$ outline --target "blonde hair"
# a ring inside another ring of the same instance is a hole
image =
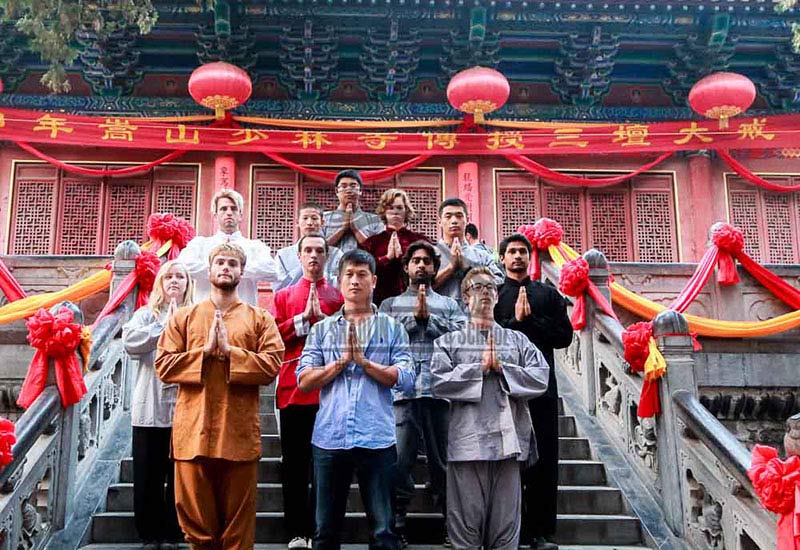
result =
[[[385,191],[381,196],[378,202],[376,212],[384,222],[386,221],[385,212],[392,204],[397,197],[401,197],[406,208],[406,217],[405,221],[408,222],[415,218],[416,212],[411,204],[409,196],[404,190],[397,188],[392,188]]]
[[[244,268],[246,264],[246,253],[242,247],[232,242],[225,242],[220,244],[219,244],[212,248],[209,254],[209,265],[213,262],[214,258],[221,253],[225,252],[230,253],[238,257],[242,268]]]
[[[177,260],[171,260],[164,263],[159,270],[155,279],[153,289],[151,292],[148,304],[152,311],[157,316],[162,313],[162,308],[166,303],[166,298],[162,286],[162,282],[168,271],[174,266],[179,266],[183,271],[187,279],[187,284],[182,303],[178,304],[179,307],[187,306],[193,304],[194,300],[195,284],[193,279],[190,275],[186,266],[181,262]]]
[[[213,196],[211,206],[211,214],[217,214],[217,205],[220,198],[227,198],[233,201],[236,205],[240,213],[243,213],[244,209],[244,201],[242,195],[233,189],[222,189]]]
[[[479,275],[484,275],[488,276],[491,282],[497,290],[497,285],[494,279],[494,276],[488,267],[484,266],[479,266],[473,268],[468,271],[462,280],[461,287],[462,296],[466,296],[467,289],[470,285],[472,280]]]

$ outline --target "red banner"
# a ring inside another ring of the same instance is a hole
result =
[[[122,116],[104,117],[77,116],[0,108],[0,139],[8,141],[64,145],[120,147],[142,149],[228,151],[282,153],[326,154],[467,155],[495,155],[633,153],[709,149],[755,149],[796,147],[800,134],[800,115],[732,119],[728,129],[720,130],[716,121],[680,121],[659,123],[601,124],[562,123],[524,130],[487,131],[480,133],[450,133],[434,129],[436,120],[431,122],[431,131],[418,133],[265,130],[260,128],[226,128],[166,122]]]

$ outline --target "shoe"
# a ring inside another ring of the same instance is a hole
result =
[[[549,541],[544,537],[539,536],[533,539],[530,546],[531,550],[558,550],[559,546],[555,543]]]
[[[312,548],[311,539],[303,537],[298,537],[293,538],[287,545],[288,550],[309,550]]]
[[[452,543],[447,533],[444,535],[444,539],[442,545],[442,546],[446,548],[452,548]]]
[[[404,550],[408,548],[409,544],[405,534],[399,534],[398,536],[400,548]]]
[[[143,550],[159,550],[159,543],[154,541],[148,541],[143,544],[142,549]]]
[[[159,550],[178,550],[179,548],[178,543],[176,542],[161,542],[159,545]]]

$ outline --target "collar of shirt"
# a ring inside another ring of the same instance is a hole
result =
[[[522,281],[519,281],[510,277],[506,277],[503,284],[508,284],[509,286],[513,286],[518,287],[527,286],[531,281],[530,277],[526,276]]]
[[[238,230],[231,234],[224,233],[223,231],[218,231],[215,237],[223,241],[229,241],[227,240],[234,241],[239,240],[243,238],[242,232]]]
[[[301,287],[305,289],[309,289],[311,285],[311,281],[302,276],[298,283]],[[319,290],[327,286],[327,282],[324,277],[315,282],[316,289]]]
[[[372,303],[370,303],[372,314],[367,321],[355,324],[357,338],[362,349],[364,351],[372,338],[375,328],[375,323],[378,313],[378,308]],[[346,329],[347,321],[344,316],[345,312],[345,306],[341,306],[343,307],[332,316],[335,323],[341,329]]]

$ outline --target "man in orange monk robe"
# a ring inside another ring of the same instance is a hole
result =
[[[155,367],[163,382],[180,384],[173,420],[172,457],[175,462],[175,499],[179,522],[193,550],[249,550],[253,548],[255,535],[257,464],[261,454],[259,404],[259,386],[272,383],[279,371],[285,348],[275,322],[270,313],[241,301],[236,289],[246,262],[244,250],[236,244],[224,243],[213,248],[209,254],[211,291],[209,298],[193,306],[180,309],[171,318],[159,341]]]

